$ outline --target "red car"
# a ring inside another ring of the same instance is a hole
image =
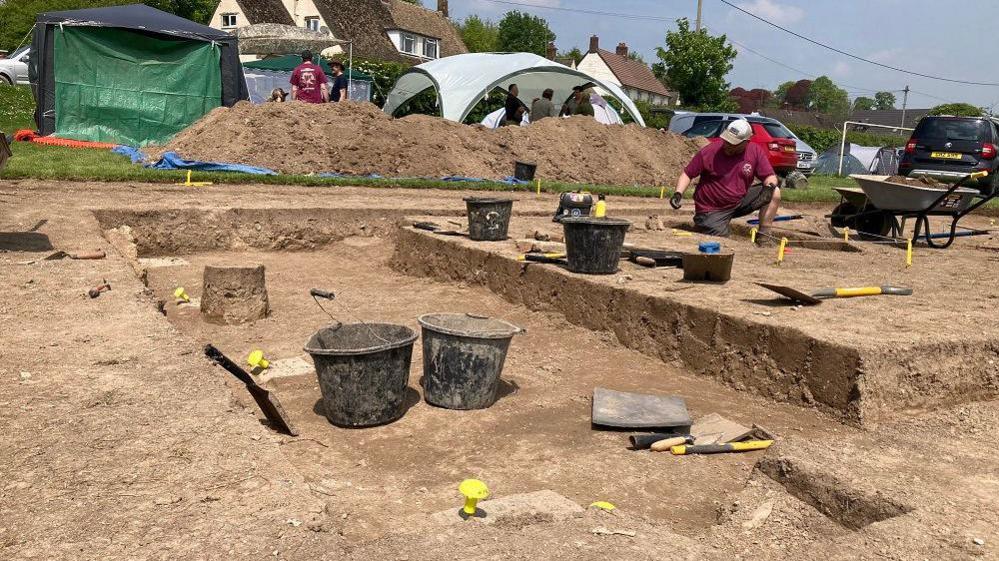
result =
[[[778,121],[764,117],[757,117],[751,116],[746,118],[753,128],[753,135],[750,141],[760,145],[768,155],[768,159],[778,176],[783,176],[796,169],[798,161],[798,155],[796,151],[796,143],[790,132]],[[720,134],[732,120],[709,120],[698,124],[682,134],[687,137],[703,136],[714,142],[721,141]]]

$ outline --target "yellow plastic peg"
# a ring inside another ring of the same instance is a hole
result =
[[[610,502],[602,501],[597,501],[590,504],[590,508],[595,508],[607,511],[612,511],[617,507]]]
[[[476,479],[465,479],[459,486],[458,490],[465,498],[465,502],[463,508],[458,512],[462,519],[466,519],[473,517],[485,517],[485,513],[480,509],[477,508],[477,503],[481,500],[489,497],[489,491],[485,483]]]
[[[788,241],[787,237],[782,237],[778,246],[777,265],[781,264],[784,259],[786,246]]]
[[[848,243],[849,241],[849,228],[844,226],[843,235],[843,241]]]
[[[756,242],[756,238],[758,231],[758,229],[754,227],[750,229],[750,239],[751,243],[755,243]]]
[[[541,183],[540,178],[536,178],[536,194],[539,195],[541,194]]]
[[[912,239],[910,237],[907,241],[906,258],[906,267],[911,267],[912,263],[913,245]]]
[[[664,184],[661,188],[659,198],[662,199],[664,198],[665,192],[665,186]]]
[[[190,298],[183,286],[178,286],[173,293],[173,294],[176,299],[185,303],[190,303]]]
[[[256,368],[265,369],[269,368],[269,361],[265,358],[262,350],[254,350],[248,355],[247,360],[248,363],[251,367]]]

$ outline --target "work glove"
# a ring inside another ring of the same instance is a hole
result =
[[[682,205],[682,193],[678,192],[674,192],[669,201],[670,206],[674,209],[680,209]]]

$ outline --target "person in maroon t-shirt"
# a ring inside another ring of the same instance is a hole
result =
[[[292,99],[309,103],[323,103],[328,100],[327,79],[321,67],[312,63],[312,53],[306,49],[301,55],[303,62],[294,69],[290,82],[292,86]]]
[[[674,209],[679,209],[682,203],[682,195],[695,177],[701,178],[694,191],[695,212],[694,221],[698,231],[712,235],[730,236],[730,220],[760,210],[759,232],[767,234],[778,211],[780,199],[777,178],[766,154],[761,147],[750,142],[753,133],[750,123],[742,118],[729,123],[721,134],[721,141],[712,143],[704,147],[693,157],[678,180],[676,189],[669,202]],[[752,185],[755,179],[761,180],[762,184]],[[757,240],[767,239],[759,236]]]

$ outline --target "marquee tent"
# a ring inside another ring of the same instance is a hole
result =
[[[387,97],[383,110],[391,115],[411,98],[432,87],[437,93],[443,118],[459,122],[463,122],[475,105],[497,86],[505,88],[512,82],[518,85],[519,97],[527,106],[547,88],[555,90],[555,99],[562,99],[568,96],[574,86],[591,85],[617,98],[634,121],[645,127],[644,122],[636,106],[619,86],[531,53],[468,53],[438,59],[412,67],[399,78]]]
[[[40,134],[82,140],[138,145],[165,141],[217,106],[230,106],[248,97],[235,36],[140,4],[37,14],[28,73],[36,100],[35,120]]]

